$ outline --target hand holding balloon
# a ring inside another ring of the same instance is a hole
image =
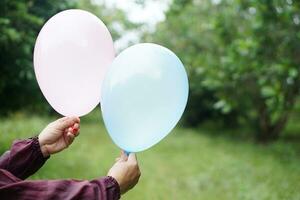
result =
[[[73,141],[75,137],[79,135],[80,124],[80,119],[77,117],[65,117],[57,120],[49,124],[39,135],[39,141],[40,147],[44,157],[46,157],[50,155],[61,151],[69,146]]]
[[[141,175],[138,164],[137,159],[135,154],[133,153],[126,155],[124,151],[122,151],[120,157],[116,159],[116,162],[110,170],[109,169],[108,175],[116,179],[120,187],[121,193],[123,194],[132,188],[136,185]]]

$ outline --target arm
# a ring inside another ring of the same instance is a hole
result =
[[[140,172],[135,154],[131,153],[128,157],[123,151],[121,155],[109,171],[107,176],[103,178],[90,181],[66,180],[38,181],[23,181],[19,179],[12,174],[5,170],[0,170],[0,197],[7,199],[24,199],[29,200],[38,198],[41,199],[80,199],[113,200],[120,198],[120,193],[124,194],[125,193],[136,185],[140,176]]]
[[[117,161],[110,170],[107,177],[90,181],[63,180],[43,181],[24,181],[20,179],[28,176],[38,169],[34,170],[34,167],[29,167],[31,172],[26,175],[15,175],[8,171],[7,162],[11,164],[12,167],[19,167],[22,171],[22,165],[14,166],[15,164],[20,162],[24,158],[21,156],[16,156],[16,162],[12,162],[10,158],[11,153],[4,155],[2,164],[3,169],[0,169],[0,197],[7,197],[4,199],[35,199],[38,197],[42,199],[120,199],[120,192],[125,193],[136,185],[140,176],[140,173],[137,160],[134,153],[127,156],[123,151],[121,155],[117,160]],[[79,118],[63,118],[51,123],[43,130],[38,139],[36,138],[29,142],[32,146],[32,153],[36,155],[37,159],[46,159],[51,154],[56,153],[68,147],[79,133]],[[27,159],[22,163],[23,167],[30,166],[31,159]],[[15,154],[19,154],[23,151],[18,150]],[[29,148],[24,148],[28,150]]]
[[[0,170],[0,194],[1,198],[6,199],[15,199],[24,200],[22,199],[31,200],[42,199],[46,200],[51,199],[63,199],[67,200],[72,199],[84,199],[107,200],[115,200],[120,198],[120,189],[118,184],[116,180],[109,176],[100,179],[96,179],[91,181],[67,180],[24,181],[18,179],[8,172],[4,170]]]
[[[25,179],[34,173],[41,168],[50,155],[58,152],[68,147],[72,143],[74,139],[79,133],[79,125],[80,119],[76,117],[64,117],[53,122],[48,125],[40,134],[38,138],[36,137],[31,139],[23,140],[18,140],[14,142],[10,150],[5,153],[0,158],[0,169],[4,169],[10,172],[20,179]]]
[[[37,138],[31,138],[33,139],[19,140],[15,141],[12,146],[10,150],[4,153],[0,158],[0,168],[6,170],[10,172],[20,179],[24,179],[36,172],[38,169],[42,167],[45,162],[49,157],[44,158],[40,148],[39,142]]]

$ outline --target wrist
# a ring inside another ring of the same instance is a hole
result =
[[[119,184],[115,178],[111,176],[107,175],[109,176],[106,176],[105,181],[107,186],[115,192],[113,192],[116,196],[117,197],[113,199],[120,199],[121,197],[121,193]]]
[[[41,146],[41,151],[43,155],[45,158],[51,155],[49,154],[51,153],[49,153],[47,148],[46,145],[42,145],[44,146]]]
[[[118,186],[119,189],[121,194],[124,194],[124,188],[122,184],[120,179],[116,176],[111,175],[107,175],[107,176],[113,178],[111,179],[115,179],[114,180]]]
[[[50,154],[46,146],[39,137],[38,139],[40,147],[42,153],[45,158],[49,156]]]
[[[123,194],[127,191],[126,190],[123,183],[121,179],[116,176],[115,177],[113,176],[110,177],[115,178],[113,179],[117,182],[120,190],[120,193]]]
[[[38,139],[40,146],[44,146],[45,144],[43,137],[43,135],[41,134],[39,134]]]

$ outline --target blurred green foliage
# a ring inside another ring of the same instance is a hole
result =
[[[0,2],[0,106],[0,112],[5,113],[9,111],[18,110],[25,108],[34,108],[37,110],[45,109],[46,105],[45,101],[42,97],[41,93],[38,88],[33,71],[32,58],[33,47],[38,33],[45,20],[58,11],[71,7],[74,5],[72,1],[65,1],[21,0],[4,0]]]
[[[166,15],[166,19],[158,25],[156,31],[145,35],[145,40],[160,43],[175,51],[179,56],[188,69],[190,85],[190,96],[188,106],[184,117],[186,124],[196,125],[206,119],[220,119],[226,124],[241,124],[250,126],[254,128],[258,138],[262,141],[268,141],[278,138],[284,127],[293,108],[300,89],[300,2],[292,0],[279,1],[275,0],[174,0]]]

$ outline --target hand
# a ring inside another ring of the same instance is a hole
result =
[[[134,153],[130,153],[129,157],[122,151],[121,155],[120,157],[116,159],[116,162],[108,172],[108,176],[115,178],[118,183],[119,184],[121,193],[123,194],[134,187],[137,183],[141,175],[136,157]]]
[[[79,127],[80,119],[77,117],[63,117],[51,123],[40,133],[38,137],[39,139],[39,143],[44,157],[46,157],[50,155],[58,152],[61,151],[69,146],[73,141],[75,137],[79,135],[79,131],[80,125]]]

